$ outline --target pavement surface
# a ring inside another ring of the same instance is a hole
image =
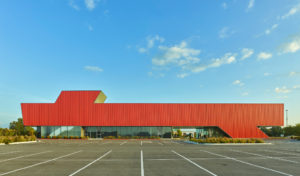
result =
[[[7,145],[0,146],[0,176],[4,175],[33,176],[57,176],[61,175],[68,176],[98,175],[113,176],[117,175],[136,176],[155,176],[153,175],[166,176],[223,175],[237,175],[300,175],[300,142],[288,140],[269,140],[273,145],[206,145],[190,144],[175,140],[42,140],[41,142],[29,144]]]

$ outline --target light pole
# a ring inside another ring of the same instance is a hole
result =
[[[288,109],[286,109],[286,126],[288,126]]]

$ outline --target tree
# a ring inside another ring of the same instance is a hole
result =
[[[280,137],[281,134],[283,134],[283,129],[279,126],[274,126],[271,128],[271,132],[272,136],[276,137]]]
[[[180,129],[178,129],[177,132],[178,137],[181,137],[182,135],[182,133]]]
[[[300,124],[296,124],[295,126],[289,126],[284,128],[284,135],[287,136],[300,136]]]
[[[295,128],[292,126],[286,126],[288,127],[284,127],[283,131],[284,129],[284,136],[291,136],[295,134]]]
[[[272,136],[272,134],[270,129],[265,127],[260,127],[261,130],[268,136]]]
[[[268,127],[262,127],[260,128],[267,136],[272,137],[277,137],[282,136],[280,135],[284,133],[282,127],[278,126],[272,126],[274,127],[269,128],[271,127],[266,128]]]
[[[11,122],[9,126],[10,127],[8,128],[16,131],[16,135],[34,135],[35,131],[32,127],[27,127],[29,126],[24,127],[23,123],[23,119],[22,118],[18,118],[18,120],[16,121]]]

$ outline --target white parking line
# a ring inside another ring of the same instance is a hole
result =
[[[128,142],[126,141],[123,142],[119,145],[122,145]]]
[[[177,142],[172,141],[172,143],[176,144],[180,144]]]
[[[113,151],[111,150],[107,152],[106,153],[95,160],[91,162],[85,166],[81,168],[69,175],[70,176],[72,176],[78,173],[88,167],[94,163],[98,161]]]
[[[6,152],[0,153],[1,154],[8,154],[20,152],[22,151],[12,151],[10,152]]]
[[[22,170],[23,170],[37,166],[43,164],[53,161],[58,160],[58,159],[66,157],[80,152],[82,151],[78,151],[65,155],[52,159],[48,160],[38,163],[25,167],[13,170],[5,173],[1,173],[0,176],[5,175],[16,172]]]
[[[160,142],[158,142],[158,144],[163,145],[165,145]]]
[[[21,158],[26,157],[37,155],[50,152],[52,151],[47,151],[43,152],[37,153],[26,155],[16,157],[3,160],[0,160],[0,163],[3,162],[12,160]]]
[[[180,160],[184,160],[182,159],[147,159],[145,160],[156,161],[163,161],[174,160],[179,161]]]
[[[261,150],[264,151],[274,153],[284,154],[296,156],[300,156],[300,155],[298,155],[294,153],[289,153],[277,151],[269,150]]]
[[[253,155],[262,157],[267,158],[278,160],[289,162],[294,163],[298,163],[300,162],[285,159],[277,157],[274,157],[262,155],[254,153],[246,152],[238,150],[230,150],[232,151],[242,153]]]
[[[141,149],[141,176],[144,176],[144,170],[143,157],[143,151]]]
[[[250,163],[240,160],[238,160],[238,159],[226,156],[215,153],[214,153],[207,151],[201,150],[201,151],[217,156],[222,157],[236,161],[244,164],[252,166],[263,169],[277,173],[284,175],[291,176],[293,175],[289,174],[279,171],[272,169],[257,165]]]
[[[182,155],[173,150],[172,151],[172,152],[183,158],[189,162],[193,164],[199,168],[214,176],[218,176],[217,175],[206,169],[194,162]]]
[[[145,143],[152,143],[152,141],[142,141]]]

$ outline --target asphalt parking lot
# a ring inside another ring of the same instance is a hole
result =
[[[170,175],[174,176],[187,175],[187,176],[200,175],[300,175],[300,142],[282,141],[271,141],[273,145],[202,145],[188,144],[180,141],[172,140],[43,140],[42,142],[30,144],[8,145],[4,145],[0,146],[0,176],[5,175],[36,175],[50,176],[64,175],[69,176],[78,175],[110,175],[151,176],[158,175],[165,176]]]

